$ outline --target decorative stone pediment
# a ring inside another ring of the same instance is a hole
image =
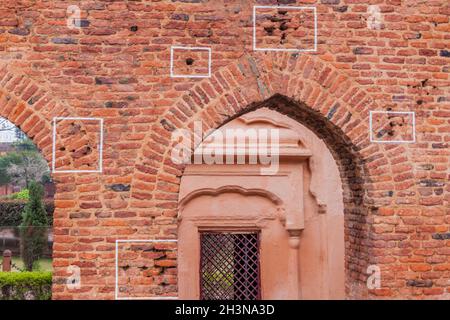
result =
[[[247,189],[237,185],[225,185],[218,188],[203,188],[197,189],[189,193],[179,201],[178,219],[181,223],[186,206],[193,201],[201,197],[209,197],[218,198],[226,194],[230,194],[234,196],[233,198],[237,201],[244,197],[259,197],[270,201],[276,209],[276,215],[261,217],[262,218],[272,219],[277,218],[283,223],[285,222],[285,212],[282,199],[273,193],[265,189],[253,188]],[[233,212],[229,212],[228,215],[224,215],[220,218],[239,218],[239,216],[233,216]]]
[[[281,118],[271,117],[274,113],[267,109],[261,109],[256,111],[246,114],[234,120],[215,131],[204,139],[201,147],[195,152],[227,156],[239,154],[247,156],[260,154],[279,157],[280,160],[288,158],[293,158],[304,159],[309,158],[312,154],[302,139],[302,138],[288,122]]]

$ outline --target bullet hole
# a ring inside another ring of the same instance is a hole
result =
[[[272,16],[268,19],[272,22],[278,22],[279,20],[280,19],[274,16]]]
[[[124,271],[126,271],[131,267],[128,265],[121,267]]]
[[[282,31],[284,31],[288,29],[288,26],[286,22],[282,22],[280,25],[279,29]]]
[[[425,79],[421,81],[421,86],[424,87],[428,81],[430,79]]]
[[[67,149],[64,147],[60,147],[59,149],[60,151],[64,151]]]
[[[378,137],[376,138],[382,138],[386,133],[389,134],[389,130],[383,129],[381,129],[381,130],[377,132],[376,136]]]
[[[285,10],[278,10],[278,14],[282,15],[286,15],[287,13],[287,11]]]
[[[78,133],[79,131],[80,133],[81,126],[76,124],[73,121],[70,125],[68,132],[69,135],[74,135]]]
[[[84,151],[83,153],[86,155],[90,154],[92,150],[92,148],[88,146],[87,146]]]
[[[280,40],[280,44],[284,44],[286,40],[286,35],[287,34],[283,33]]]
[[[138,26],[134,26],[136,25],[132,26],[131,25],[130,29],[132,32],[136,32],[138,30]]]
[[[397,132],[395,128],[398,127],[402,127],[406,125],[406,119],[402,117],[395,114],[389,113],[387,115],[387,119],[389,120],[376,134],[377,138],[381,138],[386,135],[390,137],[391,137],[395,136]],[[387,112],[392,111],[392,108],[386,106]],[[376,119],[377,123],[381,123],[381,119]]]
[[[419,105],[422,105],[423,104],[423,100],[418,100],[415,102]]]
[[[275,27],[271,26],[267,27],[264,27],[264,29],[268,35],[272,35],[275,29]]]
[[[186,60],[186,64],[190,66],[191,65],[194,63],[194,59],[192,58],[187,58]]]

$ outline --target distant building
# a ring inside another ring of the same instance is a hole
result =
[[[25,135],[22,131],[9,121],[1,117],[0,118],[0,143],[11,143],[24,138],[26,136]]]

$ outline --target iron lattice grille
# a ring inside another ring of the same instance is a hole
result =
[[[259,233],[201,233],[200,287],[202,300],[255,300],[260,299]]]

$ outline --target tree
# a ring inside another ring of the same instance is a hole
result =
[[[19,154],[15,152],[12,152],[0,157],[0,185],[5,185],[11,183],[12,181],[11,177],[8,172],[8,168],[13,164],[17,164],[17,165],[21,163],[21,158]]]
[[[21,140],[27,139],[26,138],[26,136],[24,132],[17,127],[15,129],[15,133],[16,139]]]
[[[35,264],[43,254],[44,249],[47,244],[47,228],[48,224],[47,213],[43,201],[44,191],[42,185],[32,181],[29,186],[29,199],[22,214],[22,222],[20,226],[21,238],[21,253],[24,266],[27,271],[32,271]]]
[[[49,171],[47,163],[41,155],[35,145],[29,140],[29,139],[25,139],[15,143],[14,146],[16,151],[8,153],[0,158],[0,185],[11,183],[23,187],[28,187],[31,181],[36,181],[43,182],[49,180]]]

